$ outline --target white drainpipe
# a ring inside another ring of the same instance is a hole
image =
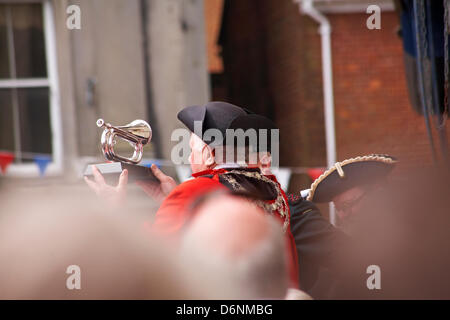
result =
[[[299,4],[300,12],[309,16],[320,24],[319,31],[321,36],[322,54],[322,69],[323,85],[324,107],[325,128],[326,134],[327,165],[329,169],[331,167],[336,163],[336,140],[334,116],[334,103],[333,86],[332,65],[331,42],[331,26],[327,17],[317,10],[314,6],[314,0],[295,0],[293,1]],[[334,225],[336,221],[335,209],[333,204],[330,202],[330,222]]]

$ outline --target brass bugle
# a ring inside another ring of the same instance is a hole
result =
[[[135,120],[124,126],[113,126],[109,123],[107,123],[102,119],[98,119],[96,123],[99,128],[103,127],[104,129],[101,138],[102,151],[107,160],[114,161],[119,161],[133,164],[137,164],[142,160],[143,154],[143,146],[150,142],[152,135],[152,130],[149,124],[143,120]],[[134,152],[131,158],[125,157],[118,154],[114,151],[114,146],[117,141],[117,137],[127,141],[134,147]]]

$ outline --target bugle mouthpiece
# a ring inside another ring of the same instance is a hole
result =
[[[105,123],[103,119],[101,119],[101,118],[97,120],[96,123],[98,127],[102,127],[104,124]]]

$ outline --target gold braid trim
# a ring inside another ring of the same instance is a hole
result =
[[[228,174],[236,174],[241,175],[263,181],[270,184],[274,187],[277,192],[277,197],[274,202],[270,204],[260,200],[255,200],[254,203],[269,213],[273,215],[277,210],[282,218],[284,217],[283,229],[283,233],[285,233],[289,225],[289,218],[288,205],[286,201],[278,184],[274,181],[258,172],[251,172],[245,171],[231,170],[219,175],[222,177],[231,185],[234,191],[245,191],[245,189],[231,176]]]
[[[351,163],[372,161],[381,162],[389,164],[393,164],[398,161],[386,155],[380,155],[372,154],[374,155],[360,156],[344,160],[342,162],[338,162],[333,166],[327,170],[314,181],[311,185],[311,188],[307,200],[312,201],[315,191],[319,184],[327,177],[337,169],[336,164],[341,168]]]

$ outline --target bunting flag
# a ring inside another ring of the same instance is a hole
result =
[[[319,176],[323,174],[325,170],[321,168],[311,168],[307,170],[307,172],[312,181],[315,181]]]
[[[0,152],[0,168],[3,174],[7,173],[6,172],[7,167],[12,163],[15,157],[14,153],[6,152]]]
[[[38,156],[34,156],[33,159],[36,165],[38,166],[41,178],[43,176],[44,176],[46,169],[48,165],[51,161],[51,156],[39,155]]]

